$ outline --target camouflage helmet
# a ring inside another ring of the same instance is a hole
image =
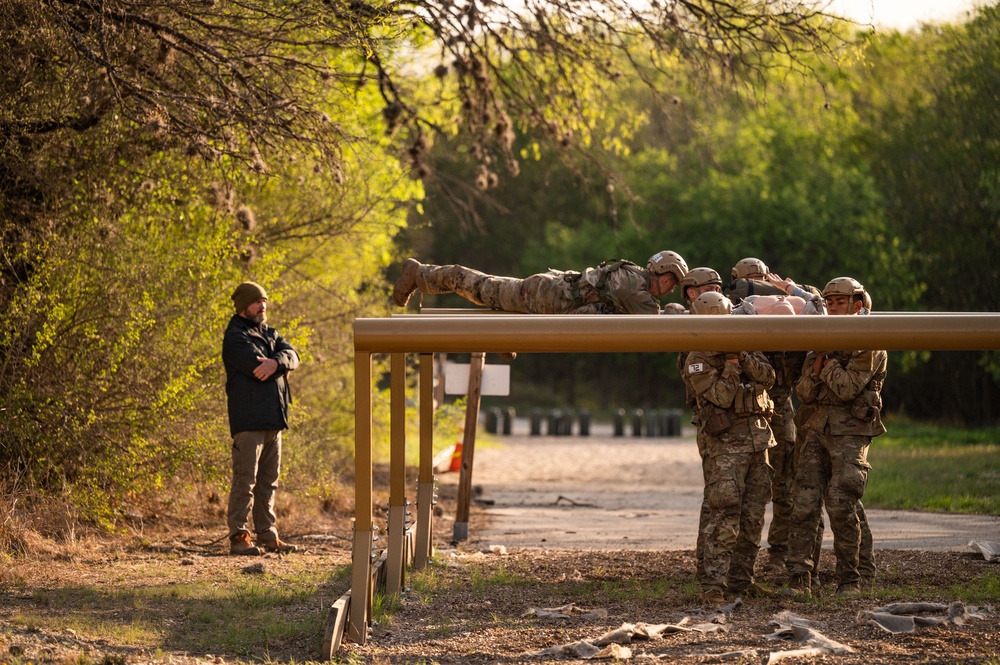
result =
[[[669,250],[665,250],[657,253],[652,256],[647,263],[647,270],[654,275],[662,275],[668,272],[674,274],[679,284],[688,271],[688,267],[684,259],[677,253]]]
[[[750,257],[739,260],[731,271],[731,279],[734,281],[738,279],[751,279],[755,276],[762,277],[767,275],[770,271],[764,262],[757,258]]]
[[[872,300],[870,295],[866,290],[863,294],[864,307],[870,312],[872,311]]]
[[[731,314],[733,309],[732,303],[729,298],[722,294],[717,292],[706,292],[697,297],[691,304],[691,314]]]
[[[722,281],[718,272],[713,269],[706,267],[698,267],[688,271],[681,282],[684,287],[698,287],[710,284],[714,284],[722,286]]]
[[[822,291],[822,297],[826,298],[833,296],[863,296],[865,290],[862,284],[853,278],[847,277],[838,277],[829,281]]]

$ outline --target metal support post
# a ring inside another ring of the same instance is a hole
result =
[[[388,536],[386,570],[386,594],[390,596],[399,595],[403,587],[404,574],[406,513],[405,446],[405,396],[406,382],[405,353],[392,353],[390,357],[390,486]]]
[[[471,354],[469,381],[463,438],[463,444],[457,502],[456,519],[452,536],[455,541],[464,541],[468,539],[468,526],[470,510],[472,477],[475,441],[481,397],[481,382],[485,353],[475,352]]]
[[[348,630],[348,639],[363,646],[367,640],[367,632],[372,594],[373,511],[372,498],[373,487],[372,446],[372,355],[366,352],[356,352],[355,357],[355,526],[352,560],[351,595]]]
[[[432,545],[433,521],[433,507],[436,502],[433,463],[433,417],[434,413],[433,378],[433,354],[424,353],[420,355],[419,378],[419,426],[420,430],[419,451],[419,481],[417,487],[417,506],[416,539],[413,568],[420,569],[426,565],[433,554]]]
[[[348,639],[358,644],[364,645],[367,640],[367,631],[370,618],[369,610],[373,594],[372,570],[373,532],[369,531],[355,531],[354,536],[352,559],[351,593],[350,614],[348,628]]]

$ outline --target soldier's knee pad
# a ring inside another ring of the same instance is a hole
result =
[[[868,471],[867,468],[851,464],[846,464],[833,482],[841,494],[846,498],[853,501],[860,500],[863,496],[866,488]]]
[[[735,479],[726,479],[713,482],[707,489],[707,497],[708,504],[713,511],[729,511],[734,510],[738,511],[742,500],[740,489]]]

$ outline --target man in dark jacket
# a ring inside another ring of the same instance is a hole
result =
[[[299,358],[294,348],[266,323],[267,295],[261,285],[245,281],[237,287],[231,296],[236,312],[225,331],[222,354],[227,376],[228,413],[232,437],[233,475],[228,507],[228,525],[232,555],[260,555],[262,550],[280,553],[294,552],[297,548],[279,540],[275,524],[274,497],[280,470],[281,432],[288,427],[288,407],[292,400],[286,374],[299,366]],[[251,513],[257,544],[253,540],[247,526]]]

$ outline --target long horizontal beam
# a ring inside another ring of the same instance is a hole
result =
[[[855,349],[916,350],[1000,350],[1000,313],[893,314],[881,313],[877,316],[702,316],[680,315],[509,315],[469,314],[356,319],[354,325],[355,351],[371,353],[495,352],[553,353],[570,352],[646,352],[738,350],[785,351]]]

